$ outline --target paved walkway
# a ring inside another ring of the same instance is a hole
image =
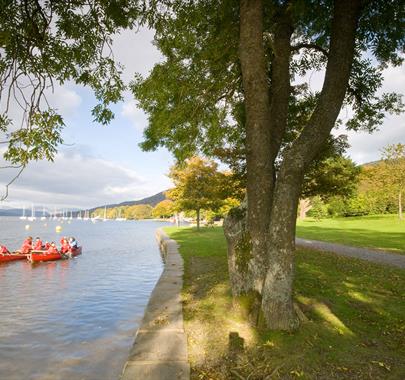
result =
[[[141,324],[136,336],[135,341],[122,375],[121,380],[190,380],[190,367],[188,362],[187,343],[183,325],[183,316],[181,298],[183,267],[183,261],[178,251],[176,242],[169,239],[163,230],[159,229],[156,234],[157,239],[165,258],[165,268],[159,280],[152,293]]]
[[[305,247],[314,249],[327,251],[339,254],[344,256],[357,258],[366,260],[380,264],[384,264],[394,266],[401,268],[405,268],[405,255],[395,254],[390,253],[386,251],[377,251],[369,249],[357,247],[353,247],[334,243],[324,242],[299,238],[296,238],[296,244]]]

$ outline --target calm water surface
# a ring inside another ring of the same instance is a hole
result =
[[[60,236],[55,231],[56,224],[62,226],[61,235],[75,236],[83,247],[83,255],[73,259],[32,265],[24,261],[0,264],[0,380],[75,380],[79,379],[94,380],[116,380],[120,375],[150,294],[161,273],[163,266],[154,235],[156,229],[165,224],[158,222],[148,221],[104,222],[76,221],[60,223],[55,221],[21,221],[16,218],[0,218],[0,242],[12,249],[18,248],[26,235],[39,236],[45,240],[59,240]],[[25,230],[25,224],[30,224],[30,230]]]

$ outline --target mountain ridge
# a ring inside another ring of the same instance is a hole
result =
[[[153,195],[139,200],[129,201],[125,201],[120,203],[103,205],[99,206],[89,209],[90,212],[95,210],[98,209],[106,207],[107,209],[110,208],[128,206],[139,205],[143,204],[144,205],[146,204],[151,206],[154,207],[160,202],[166,199],[165,192],[168,190],[165,190]]]
[[[116,207],[131,206],[136,205],[147,204],[154,207],[160,202],[166,198],[165,194],[166,190],[165,190],[148,197],[138,200],[130,201],[126,201],[119,203],[102,205],[88,209],[91,213],[94,210],[106,207],[107,209]],[[23,212],[23,209],[13,208],[0,208],[0,216],[21,216]],[[38,217],[42,216],[42,211],[35,211],[35,216]],[[77,216],[79,211],[84,211],[84,209],[80,210],[76,210],[72,212],[73,216]],[[25,211],[25,215],[30,216],[32,211],[26,209]],[[46,216],[50,216],[48,212],[45,212]]]

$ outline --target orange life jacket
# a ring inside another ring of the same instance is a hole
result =
[[[59,253],[56,247],[50,246],[47,251],[48,254],[52,254]]]
[[[25,240],[23,243],[23,244],[20,250],[22,254],[23,253],[29,253],[32,249],[32,242],[28,241],[30,240]]]
[[[42,250],[42,242],[43,241],[39,240],[38,241],[37,240],[33,249],[36,250]]]

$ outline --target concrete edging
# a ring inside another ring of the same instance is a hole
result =
[[[186,335],[184,331],[181,292],[183,284],[183,261],[178,251],[178,244],[169,238],[162,229],[157,229],[156,236],[159,246],[164,256],[165,266],[162,274],[153,290],[140,325],[135,337],[135,341],[123,370],[121,380],[190,380],[190,366],[188,362],[187,343]]]

